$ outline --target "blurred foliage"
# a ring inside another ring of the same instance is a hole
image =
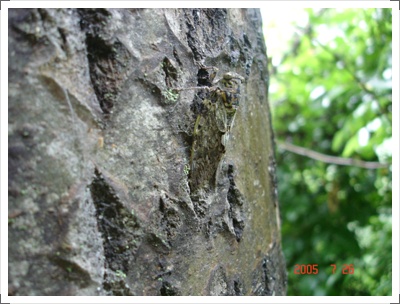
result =
[[[349,296],[391,295],[392,279],[392,179],[391,156],[392,127],[391,88],[392,46],[391,9],[307,9],[309,21],[305,27],[297,27],[289,50],[278,63],[272,57],[270,95],[275,134],[278,145],[277,153],[280,202],[281,206],[283,247],[287,262],[289,276],[288,295]],[[388,163],[387,167],[373,170],[352,166],[340,166],[336,164],[320,162],[279,148],[280,141],[311,149],[323,154],[372,162]],[[294,275],[295,264],[318,264],[319,274]],[[342,274],[342,266],[354,264],[354,274]],[[332,274],[331,263],[337,266],[336,273]]]

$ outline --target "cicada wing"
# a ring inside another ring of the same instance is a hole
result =
[[[220,132],[224,133],[227,132],[227,117],[225,108],[223,106],[219,105],[216,109],[215,117],[217,126]]]

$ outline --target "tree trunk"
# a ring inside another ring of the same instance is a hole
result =
[[[9,17],[9,295],[286,295],[286,269],[281,249],[279,209],[277,198],[273,137],[267,97],[268,77],[266,52],[262,35],[260,12],[255,9],[10,9]]]

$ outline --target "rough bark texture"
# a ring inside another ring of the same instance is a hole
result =
[[[279,210],[276,193],[274,149],[267,95],[268,76],[266,52],[262,35],[260,12],[255,9],[11,9],[9,16],[9,295],[284,295],[286,291],[286,269],[281,249]],[[196,116],[202,113],[202,104],[209,94],[206,90],[183,90],[178,92],[173,89],[211,85],[210,66],[217,67],[221,73],[232,71],[244,76],[239,107],[227,146],[219,150],[221,160],[213,187],[192,190],[189,179],[194,175],[190,159]]]

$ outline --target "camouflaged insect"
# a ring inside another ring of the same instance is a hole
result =
[[[223,78],[215,82],[213,86],[204,88],[209,93],[203,101],[204,109],[198,116],[196,120],[193,135],[193,141],[190,160],[190,184],[191,192],[193,193],[200,189],[208,190],[215,187],[216,179],[221,161],[223,157],[239,104],[240,96],[240,86],[244,78],[234,72],[229,72],[223,75]]]

